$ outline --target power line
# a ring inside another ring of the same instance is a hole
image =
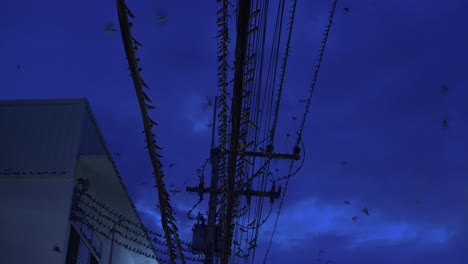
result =
[[[297,147],[302,141],[302,135],[310,105],[314,89],[317,82],[318,75],[324,53],[330,30],[331,26],[333,23],[333,17],[336,9],[337,1],[338,0],[334,0],[330,14],[328,20],[328,24],[325,31],[323,41],[322,39],[321,47],[319,55],[318,64],[316,65],[311,87],[309,90],[309,96],[306,104],[304,113],[302,117],[300,126],[299,130],[297,134],[296,145]],[[287,177],[284,188],[284,193],[280,200],[280,204],[271,237],[268,245],[264,260],[265,264],[271,247],[271,246],[274,235],[275,234],[279,218],[284,201],[285,196],[289,183],[291,177]],[[291,173],[294,162],[295,161],[291,161],[289,168],[289,172]]]

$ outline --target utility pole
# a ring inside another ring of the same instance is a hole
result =
[[[204,250],[205,259],[203,264],[213,264],[216,256],[217,250],[223,241],[219,241],[218,227],[219,223],[216,222],[216,217],[218,201],[218,195],[222,194],[218,186],[219,176],[218,166],[220,157],[228,153],[221,153],[218,148],[212,148],[210,158],[212,167],[211,174],[211,181],[209,187],[204,187],[202,181],[198,186],[192,187],[186,187],[186,191],[190,193],[198,193],[202,198],[204,193],[210,193],[208,217],[208,224],[206,227],[206,241],[202,247]],[[259,152],[246,152],[245,155],[249,156],[273,158],[299,160],[300,148],[295,147],[292,154],[272,153],[273,148],[270,144],[265,151]],[[269,197],[271,203],[281,195],[281,188],[276,188],[274,183],[270,191],[263,191],[244,189],[237,192],[240,195],[245,196],[249,204],[252,196],[262,197]]]

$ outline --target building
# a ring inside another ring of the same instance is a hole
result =
[[[157,264],[150,236],[144,228],[134,205],[121,179],[86,99],[53,100],[32,100],[0,101],[0,207],[3,211],[0,215],[0,263],[17,264],[41,263],[56,264],[94,263],[131,264]]]

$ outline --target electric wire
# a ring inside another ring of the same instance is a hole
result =
[[[329,13],[328,24],[325,31],[319,55],[318,64],[316,65],[311,87],[310,86],[309,92],[309,96],[306,104],[304,113],[301,120],[300,127],[297,134],[296,145],[297,147],[302,141],[302,135],[310,105],[314,89],[317,82],[318,75],[321,63],[324,53],[330,30],[333,23],[333,18],[336,10],[337,0],[334,0],[331,10]],[[285,194],[287,190],[289,184],[290,176],[286,180],[284,187],[284,193],[280,200],[279,208],[271,236],[264,259],[265,264],[270,250],[273,238],[276,231],[277,226],[281,210],[284,202]],[[291,172],[293,167],[294,161],[291,161],[289,168],[289,172]]]

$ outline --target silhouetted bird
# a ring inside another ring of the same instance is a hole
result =
[[[350,205],[350,202],[346,200],[345,199],[344,204],[349,205]]]
[[[346,7],[347,8],[343,8],[343,10],[346,14],[347,13],[351,10],[350,9]]]
[[[363,213],[369,216],[369,213],[367,208],[363,208],[362,211]]]
[[[448,128],[449,124],[448,126],[448,119],[444,119],[442,123],[442,124],[444,128]]]
[[[118,29],[117,31],[112,23],[111,23],[107,25],[106,25],[104,29],[105,32],[114,32],[118,31]]]
[[[206,110],[210,107],[213,106],[213,101],[211,97],[207,97],[206,99],[208,100],[203,104],[203,109]]]
[[[288,133],[286,133],[286,137],[290,137],[290,134]]]
[[[22,66],[18,64],[16,64],[16,68],[17,70],[21,70],[22,68]]]
[[[172,163],[168,166],[171,167],[175,166],[174,165],[174,163]]]
[[[118,152],[117,152],[114,154],[118,157],[120,157],[120,153]]]
[[[448,87],[444,85],[443,87],[442,85],[442,92],[447,93],[448,91]]]
[[[156,16],[156,21],[160,24],[162,25],[163,24],[167,23],[168,19],[167,18],[167,13],[163,10],[158,10]]]
[[[297,117],[293,116],[292,117],[293,120],[297,120]]]
[[[357,219],[357,216],[353,216],[355,217],[352,217],[352,219],[355,223]]]
[[[344,166],[348,164],[348,162],[344,160],[343,160],[339,162],[341,163],[340,164]]]
[[[56,252],[61,253],[61,249],[56,245],[55,244],[52,250]]]

